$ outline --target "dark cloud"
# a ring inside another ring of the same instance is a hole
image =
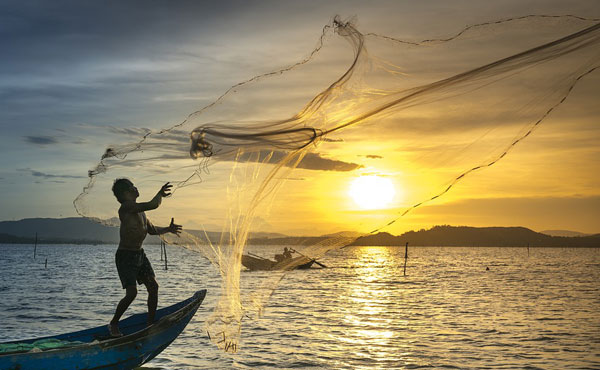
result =
[[[363,167],[364,166],[354,163],[347,162],[331,159],[325,158],[316,153],[308,153],[302,160],[297,167],[299,168],[309,169],[313,170],[336,171],[346,172],[355,170]]]
[[[212,37],[210,30],[224,30],[232,27],[225,19],[233,14],[243,13],[250,8],[257,8],[256,4],[240,1],[216,2],[189,1],[175,2],[158,1],[151,4],[140,0],[129,1],[85,2],[69,0],[46,1],[34,0],[25,4],[20,1],[8,0],[0,2],[0,44],[11,53],[5,53],[0,63],[5,71],[15,73],[66,71],[66,65],[75,59],[77,63],[106,59],[112,57],[128,57],[134,55],[145,55],[151,57],[167,52],[171,54],[177,50],[175,46],[183,41],[206,40]]]
[[[35,177],[42,178],[46,180],[51,179],[75,179],[86,178],[83,176],[64,175],[60,174],[49,174],[27,168],[23,168],[21,169],[17,169],[17,171],[28,172],[33,176]],[[55,182],[61,182],[63,181],[56,180],[52,180]]]
[[[33,144],[40,145],[57,144],[58,142],[55,137],[45,136],[25,136],[24,138],[26,142],[32,143]]]
[[[59,0],[52,2],[34,0],[26,4],[20,1],[0,1],[0,48],[11,51],[0,57],[0,122],[21,122],[11,128],[21,136],[40,126],[68,128],[74,122],[104,123],[109,122],[119,127],[150,119],[152,124],[171,122],[190,110],[189,103],[184,102],[182,106],[170,101],[159,104],[152,99],[159,93],[163,95],[184,94],[203,95],[202,90],[191,76],[199,66],[205,66],[206,47],[192,63],[184,57],[183,52],[208,43],[210,48],[222,48],[220,43],[214,44],[215,38],[225,30],[230,30],[233,23],[225,21],[223,17],[253,6],[244,2],[205,2],[185,1],[181,3],[157,2],[150,4],[140,1],[125,2],[111,1],[102,4]]]
[[[325,171],[333,171],[346,172],[355,170],[363,167],[364,166],[354,163],[326,158],[317,153],[307,153],[297,166],[296,168]],[[279,163],[287,154],[286,152],[274,151],[268,162],[274,164]],[[265,161],[270,153],[269,151],[268,151],[261,151],[259,157],[259,161]],[[239,157],[238,161],[245,161],[249,160],[252,153],[245,153]]]
[[[326,158],[317,153],[307,153],[297,166],[297,168],[312,170],[346,172],[355,170],[364,167],[359,164]],[[143,163],[166,160],[178,160],[190,158],[187,154],[163,154],[152,158],[148,158],[142,161],[128,161],[126,160],[118,162],[120,166],[134,167]],[[288,153],[279,151],[273,151],[272,156],[270,151],[263,150],[259,153],[258,160],[260,162],[275,164],[279,163]],[[237,157],[238,162],[243,162],[257,160],[256,153],[247,152]],[[234,151],[221,155],[215,160],[228,161],[235,161],[236,155]],[[297,181],[300,178],[292,178]]]
[[[378,155],[368,154],[370,155],[366,155],[365,157],[371,159],[382,159],[383,157],[379,155]]]
[[[88,140],[84,138],[75,138],[70,142],[73,144],[79,145],[84,144],[89,144],[89,140]]]
[[[58,144],[61,142],[74,144],[78,145],[85,144],[89,144],[89,140],[79,137],[72,138],[67,135],[60,135],[60,138],[56,136],[32,135],[27,135],[29,136],[24,136],[24,140],[29,143],[37,145],[45,145]]]

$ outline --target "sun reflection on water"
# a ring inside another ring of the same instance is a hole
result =
[[[353,268],[355,272],[354,281],[350,284],[346,285],[344,295],[346,302],[345,307],[353,307],[343,317],[344,325],[347,329],[341,337],[336,339],[356,348],[356,358],[366,357],[382,361],[381,366],[387,368],[391,361],[398,364],[410,362],[410,350],[402,347],[403,330],[398,329],[408,326],[408,321],[403,319],[398,313],[398,305],[403,305],[398,299],[402,294],[402,288],[400,284],[390,284],[390,280],[395,280],[399,271],[398,262],[389,247],[366,247],[354,249]]]

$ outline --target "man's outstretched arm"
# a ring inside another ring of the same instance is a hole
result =
[[[137,213],[157,209],[160,205],[163,197],[171,196],[171,191],[172,185],[168,182],[162,186],[158,193],[148,202],[144,202],[138,203],[132,201],[123,203],[122,208],[125,212]]]
[[[147,226],[148,234],[153,235],[159,235],[167,233],[173,233],[178,235],[181,231],[182,230],[182,226],[174,223],[174,218],[172,218],[171,221],[170,225],[167,227],[162,227],[154,226],[148,219],[147,222]]]

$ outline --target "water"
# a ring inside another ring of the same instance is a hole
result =
[[[404,247],[354,247],[332,252],[320,260],[330,268],[288,272],[273,295],[262,319],[244,324],[240,353],[234,355],[221,353],[207,339],[203,321],[217,300],[219,281],[215,269],[197,253],[169,246],[169,270],[163,270],[159,246],[146,246],[146,252],[153,264],[160,286],[159,306],[169,305],[192,295],[197,289],[208,288],[207,299],[186,329],[174,343],[143,368],[165,369],[266,368],[402,369],[423,368],[461,368],[600,369],[600,249],[531,249],[529,257],[526,248],[409,248],[407,276],[403,276]],[[123,294],[114,264],[114,246],[39,245],[35,261],[31,245],[0,245],[0,341],[50,335],[97,326],[109,322],[116,304]],[[126,315],[145,311],[145,293],[141,287],[140,294]],[[253,247],[253,251],[270,257],[281,249]],[[246,272],[241,275],[249,287],[261,273]]]

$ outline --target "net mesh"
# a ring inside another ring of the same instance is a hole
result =
[[[449,37],[423,40],[406,40],[360,31],[351,23],[337,18],[325,26],[314,50],[306,58],[289,67],[257,76],[231,87],[214,102],[187,117],[183,122],[159,131],[147,132],[136,142],[111,146],[105,151],[98,165],[89,171],[90,182],[74,202],[78,214],[117,227],[116,206],[110,190],[114,178],[128,177],[141,189],[157,189],[167,180],[175,184],[173,196],[149,216],[154,220],[168,220],[172,215],[183,214],[194,222],[183,227],[207,231],[163,235],[165,242],[198,251],[211,261],[222,277],[221,297],[206,324],[212,341],[227,353],[238,350],[242,320],[259,316],[266,302],[287,270],[351,243],[358,235],[333,234],[296,250],[309,257],[280,265],[281,271],[270,272],[251,287],[244,286],[241,259],[252,231],[302,229],[301,220],[315,216],[302,211],[311,205],[328,204],[320,209],[323,218],[340,220],[336,226],[352,229],[358,222],[372,234],[390,226],[417,207],[446,195],[458,182],[500,161],[512,148],[530,135],[567,97],[579,81],[590,74],[600,65],[600,20],[569,16],[532,15],[469,26]],[[404,188],[403,199],[387,209],[382,216],[359,219],[340,206],[342,196],[330,200],[332,192],[324,190],[344,177],[373,174],[387,178]],[[369,163],[356,158],[378,159],[377,170]]]

